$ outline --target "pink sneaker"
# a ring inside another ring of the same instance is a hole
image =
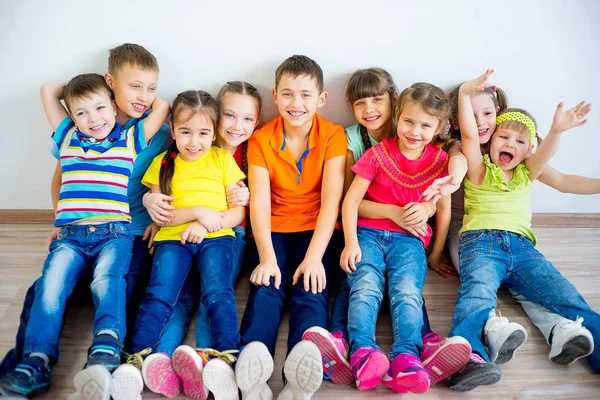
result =
[[[355,377],[358,390],[366,390],[375,388],[381,384],[383,376],[389,368],[390,364],[388,358],[382,351],[372,348],[360,348],[351,356],[351,367]]]
[[[405,353],[401,353],[392,362],[389,371],[383,378],[383,384],[393,390],[400,393],[406,393],[410,392],[420,394],[424,393],[430,388],[430,381],[428,373],[423,367],[420,360],[416,356]]]
[[[471,347],[467,340],[462,337],[457,336],[442,339],[437,333],[433,332],[423,337],[423,345],[420,356],[424,368],[429,373],[431,386],[459,371],[465,366],[469,359],[471,352]]]
[[[173,369],[169,356],[164,353],[156,353],[148,356],[144,361],[142,367],[142,375],[145,383],[149,390],[155,393],[161,394],[167,397],[172,398],[176,397],[181,391],[181,381]]]
[[[342,332],[331,333],[320,327],[316,326],[306,330],[303,334],[302,339],[310,341],[317,345],[323,358],[323,371],[325,376],[329,376],[332,383],[345,385],[354,382],[354,377],[348,360],[349,356],[348,343],[342,336]]]
[[[191,347],[186,345],[181,345],[174,351],[172,361],[173,369],[183,384],[183,390],[187,397],[193,400],[205,400],[208,394],[203,381],[203,368],[206,364],[207,360],[201,356],[198,352]]]

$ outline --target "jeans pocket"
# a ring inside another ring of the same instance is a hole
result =
[[[471,260],[478,257],[491,254],[492,248],[492,243],[490,239],[486,240],[488,237],[487,232],[483,231],[474,231],[461,235],[459,243],[459,257],[461,268],[462,270],[462,263],[465,261]]]
[[[486,231],[472,231],[470,232],[466,232],[461,235],[459,239],[459,246],[463,246],[471,244],[480,240],[486,235]]]
[[[113,238],[119,239],[120,238],[129,238],[133,240],[133,237],[127,228],[124,224],[114,224],[111,228],[111,233]]]

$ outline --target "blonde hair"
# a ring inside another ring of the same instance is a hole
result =
[[[108,72],[114,74],[123,67],[127,65],[133,66],[145,70],[150,70],[159,72],[159,68],[157,60],[154,55],[140,45],[128,43],[125,43],[114,48],[109,51]]]

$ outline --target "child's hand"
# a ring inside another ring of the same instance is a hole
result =
[[[250,194],[249,190],[242,180],[236,183],[238,187],[231,190],[227,191],[227,201],[230,207],[235,206],[241,206],[246,207],[249,203]]]
[[[172,211],[176,208],[169,203],[175,200],[175,198],[161,193],[152,193],[148,192],[143,197],[143,205],[147,210],[152,219],[157,225],[162,226],[166,223],[170,223],[174,217]]]
[[[360,247],[357,242],[356,244],[350,246],[346,245],[344,248],[340,258],[340,266],[348,275],[357,270],[356,264],[360,262],[362,255]]]
[[[401,207],[397,207],[395,212],[389,215],[389,219],[397,225],[411,234],[416,237],[419,238],[427,235],[427,224],[425,223],[418,225],[417,224],[413,225],[409,225],[404,222],[404,218],[405,210]]]
[[[452,266],[443,261],[441,254],[437,254],[431,253],[427,259],[428,265],[436,272],[444,278],[445,278],[449,275],[457,276],[456,269]]]
[[[567,111],[562,110],[564,103],[562,102],[558,105],[554,115],[551,131],[558,133],[564,132],[569,129],[583,125],[587,122],[587,119],[583,119],[591,111],[591,104],[583,101]]]
[[[441,178],[435,180],[423,193],[424,200],[429,202],[430,201],[435,205],[439,199],[444,196],[449,195],[455,192],[460,188],[461,180],[457,179],[454,175],[450,174],[448,176]]]
[[[270,278],[274,276],[274,285],[276,289],[279,289],[281,282],[281,272],[276,261],[277,260],[269,260],[260,263],[253,271],[250,277],[251,283],[258,286],[270,286]]]
[[[181,243],[184,244],[187,242],[199,244],[203,241],[205,237],[208,232],[206,228],[199,222],[195,221],[190,224],[181,235]]]
[[[412,202],[406,204],[403,208],[405,211],[402,218],[404,226],[420,226],[426,223],[430,216],[434,214],[436,209],[435,205],[428,202]]]
[[[313,294],[320,293],[326,288],[326,275],[324,267],[321,260],[314,260],[305,258],[296,270],[293,276],[292,285],[296,285],[301,275],[303,275],[303,286],[305,291],[312,291]]]
[[[45,242],[46,248],[49,249],[50,245],[53,241],[58,239],[58,235],[59,229],[58,227],[54,227],[51,232],[49,236],[47,238]]]
[[[148,248],[150,249],[149,253],[153,255],[154,249],[153,245],[154,243],[154,238],[160,229],[157,224],[153,223],[150,223],[145,230],[142,240],[144,241],[148,240]]]
[[[467,95],[470,95],[479,91],[481,91],[491,86],[491,85],[487,80],[494,71],[493,69],[487,69],[485,73],[478,77],[472,80],[466,82],[461,85],[460,89],[460,93]]]
[[[202,224],[209,232],[216,232],[222,229],[222,224],[223,214],[218,211],[206,208],[201,211],[201,212],[198,218],[198,222]]]

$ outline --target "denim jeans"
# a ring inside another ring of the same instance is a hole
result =
[[[423,324],[422,299],[422,290],[425,281],[427,266],[425,251],[421,240],[411,235],[401,233],[362,227],[358,227],[357,232],[363,260],[356,265],[357,270],[348,276],[350,291],[350,303],[348,321],[348,329],[350,338],[351,354],[364,347],[377,348],[375,341],[376,322],[386,286],[387,279],[394,341],[389,356],[392,360],[401,353],[409,353],[418,357],[422,346],[421,329]]]
[[[175,312],[175,307],[189,272],[194,264],[201,278],[201,300],[205,305],[215,339],[214,346],[219,351],[236,349],[239,343],[239,334],[237,328],[237,318],[233,288],[230,283],[232,266],[235,255],[235,236],[223,236],[217,238],[205,239],[199,244],[188,243],[182,244],[178,241],[164,241],[156,244],[151,277],[131,338],[133,353],[148,347],[155,348],[168,321]]]
[[[501,284],[522,295],[526,298],[570,320],[574,320],[578,317],[584,317],[584,325],[591,333],[594,338],[594,352],[588,357],[592,370],[596,373],[600,372],[600,315],[591,309],[573,285],[540,253],[526,237],[512,232],[493,230],[474,230],[461,234],[459,251],[460,261],[460,277],[461,281],[450,334],[462,336],[468,340],[474,351],[488,361],[488,357],[482,339],[483,329],[489,313],[496,306],[496,292]]]
[[[328,310],[329,301],[327,287],[320,293],[314,294],[304,289],[302,276],[296,285],[292,285],[292,278],[297,268],[303,261],[314,231],[305,231],[292,233],[271,233],[273,246],[282,277],[279,289],[275,288],[273,277],[269,286],[252,286],[246,309],[241,323],[241,344],[245,345],[253,341],[259,341],[265,344],[273,356],[274,355],[278,329],[284,312],[284,306],[288,305],[290,310],[289,331],[287,344],[288,352],[299,342],[305,330],[316,325],[328,330],[329,315]],[[343,239],[342,232],[335,230],[323,256],[322,261],[329,283],[330,271],[337,272]],[[258,253],[255,245],[250,247],[249,259],[254,267],[258,265]]]
[[[199,283],[197,273],[191,271],[187,278],[172,316],[167,323],[161,335],[159,343],[156,347],[155,352],[161,352],[171,355],[174,351],[183,341],[187,332],[191,318],[198,296],[197,297]],[[206,308],[200,301],[196,315],[196,348],[209,348],[213,347],[214,340],[211,335],[210,325]],[[245,227],[239,225],[234,228],[234,232],[236,236],[235,247],[235,258],[230,283],[233,288],[245,262],[245,251],[246,247],[245,234]]]
[[[34,301],[31,308],[30,317],[25,333],[23,353],[40,352],[54,358],[58,357],[58,344],[62,327],[66,301],[82,276],[91,269],[94,273],[91,285],[92,296],[96,310],[93,328],[94,335],[103,330],[110,330],[116,332],[120,340],[124,338],[126,331],[126,287],[125,276],[129,268],[133,238],[124,224],[117,222],[97,225],[70,225],[61,227],[58,234],[58,239],[50,244],[50,253],[45,262],[41,278],[36,283]]]

